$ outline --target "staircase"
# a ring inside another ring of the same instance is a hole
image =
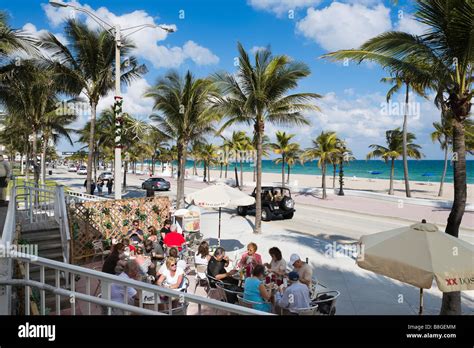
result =
[[[38,249],[38,256],[61,262],[64,262],[60,231],[59,226],[53,218],[47,221],[38,222],[31,224],[25,222],[21,223],[20,239],[24,242],[30,245],[37,245]],[[54,312],[56,308],[55,296],[51,293],[45,292],[45,307],[50,308],[51,312]],[[44,272],[45,278],[45,283],[54,286],[56,279],[55,270],[46,268]],[[40,266],[36,265],[31,265],[30,270],[30,280],[40,281]],[[69,299],[67,298],[61,297],[61,310],[70,307]],[[64,274],[60,273],[60,281],[61,287],[66,287],[66,280]]]

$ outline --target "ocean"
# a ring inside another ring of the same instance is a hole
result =
[[[368,161],[362,160],[354,160],[349,163],[344,165],[344,177],[352,177],[389,179],[390,175],[390,163],[378,160],[372,160]],[[409,177],[411,181],[439,182],[441,178],[444,162],[443,160],[408,160]],[[317,160],[311,162],[307,162],[303,165],[298,163],[291,168],[290,179],[292,174],[321,175],[321,171],[317,165]],[[262,169],[264,173],[281,173],[281,164],[276,164],[271,160],[262,160]],[[474,160],[466,160],[467,174],[467,183],[474,184]],[[395,163],[395,167],[394,180],[403,180],[403,161],[398,159]],[[453,168],[449,161],[445,182],[453,183]],[[252,163],[244,163],[243,168],[244,172],[252,172],[254,169]],[[193,160],[187,160],[186,168],[192,168],[193,164]],[[328,168],[327,175],[332,176],[333,170],[332,164]],[[231,163],[228,170],[233,170],[234,164]],[[215,166],[211,168],[218,171],[220,166]],[[239,171],[240,169],[240,164],[236,164]],[[203,168],[202,164],[197,168]],[[287,169],[285,167],[285,174]]]

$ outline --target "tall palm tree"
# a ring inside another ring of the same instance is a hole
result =
[[[44,185],[46,177],[46,156],[50,140],[52,140],[54,144],[58,143],[60,137],[64,137],[72,146],[73,142],[70,136],[74,129],[67,127],[76,120],[78,116],[74,110],[60,110],[56,109],[45,114],[42,124],[42,143],[41,166],[41,181]]]
[[[291,90],[296,88],[299,80],[310,75],[310,70],[306,64],[294,61],[285,55],[273,56],[269,49],[257,51],[253,65],[243,46],[238,42],[239,62],[236,75],[226,74],[215,74],[215,80],[221,89],[222,97],[216,99],[216,103],[227,117],[224,128],[236,123],[244,123],[248,125],[253,125],[256,138],[256,150],[257,154],[256,167],[257,172],[256,197],[255,233],[261,233],[261,207],[262,161],[262,141],[265,130],[265,123],[293,125],[306,125],[310,122],[303,116],[302,111],[318,109],[311,103],[321,95],[313,93],[306,93],[286,94]]]
[[[403,133],[398,127],[397,129],[386,131],[386,139],[387,147],[375,144],[368,145],[373,150],[367,154],[367,160],[378,157],[384,159],[386,163],[390,160],[391,165],[390,174],[389,196],[394,194],[393,184],[394,172],[394,166],[395,160],[402,156],[403,150]],[[407,135],[407,152],[409,157],[419,159],[423,156],[420,151],[421,147],[413,142],[416,138],[414,134],[409,132]]]
[[[270,139],[267,135],[263,135],[261,142],[263,144],[261,145],[262,151],[262,159],[265,158],[269,157],[269,156],[271,149],[270,143]],[[253,133],[252,142],[252,150],[254,151],[253,166],[254,170],[253,171],[253,182],[256,182],[256,168],[255,161],[256,163],[256,158],[255,154],[257,146],[257,138],[255,130]]]
[[[252,149],[251,145],[251,141],[244,131],[233,131],[232,135],[227,139],[225,139],[224,144],[229,150],[234,160],[234,167],[236,186],[240,188],[243,186],[243,179],[242,168],[243,166],[241,152],[248,151]],[[241,171],[240,176],[240,182],[238,176],[237,163],[241,162],[240,163],[240,167]]]
[[[10,71],[11,73],[6,75],[0,81],[0,101],[4,106],[8,114],[28,126],[32,139],[31,156],[33,160],[34,174],[35,183],[38,184],[40,175],[40,166],[37,160],[38,150],[38,137],[46,122],[45,115],[52,111],[56,110],[58,100],[57,95],[64,91],[61,83],[50,71],[41,67],[36,60],[24,60],[20,66],[16,66],[15,61],[1,68],[1,71]]]
[[[177,201],[177,208],[183,207],[184,202],[184,185],[185,167],[187,156],[187,149],[190,142],[205,135],[214,131],[213,123],[219,119],[218,115],[210,102],[211,98],[216,94],[215,87],[209,79],[198,79],[189,71],[183,76],[174,71],[170,71],[165,76],[158,79],[157,83],[146,92],[145,97],[149,97],[154,99],[154,110],[161,112],[161,115],[153,115],[149,117],[154,121],[157,122],[160,129],[167,135],[176,141],[178,160]]]
[[[37,41],[32,37],[31,37],[21,30],[12,29],[8,23],[8,17],[5,11],[0,11],[0,62],[2,62],[5,58],[9,58],[11,53],[16,51],[20,51],[32,54],[36,54],[38,51],[36,47]]]
[[[206,180],[209,184],[211,180],[210,173],[210,169],[212,165],[216,165],[218,162],[217,163],[218,158],[218,154],[217,153],[218,147],[212,144],[206,143],[205,143],[201,145],[200,150],[201,148],[200,158],[202,159],[204,166],[204,172],[203,181],[206,182]],[[207,173],[207,177],[206,179],[206,175]]]
[[[404,85],[405,89],[405,103],[403,121],[403,151],[402,155],[403,159],[404,176],[406,197],[411,197],[411,193],[409,183],[408,164],[407,143],[408,121],[409,102],[410,90],[427,99],[424,89],[425,86],[421,83],[418,83],[416,79],[416,75],[406,71],[401,71],[394,73],[395,77],[382,78],[382,82],[393,84],[387,93],[386,98],[387,103],[389,103],[395,93],[397,93]],[[411,63],[416,65],[416,62],[411,55],[410,57]]]
[[[311,160],[318,159],[318,167],[321,168],[322,174],[322,188],[323,190],[322,199],[327,199],[326,184],[326,172],[328,163],[332,163],[333,159],[333,155],[336,151],[337,137],[337,133],[329,131],[327,132],[322,131],[320,135],[312,141],[313,146],[307,149],[303,152],[302,156],[304,160]]]
[[[443,187],[446,175],[448,164],[448,154],[449,150],[452,140],[452,125],[450,121],[447,117],[442,117],[440,122],[434,122],[432,126],[436,129],[431,133],[431,138],[433,142],[438,141],[442,150],[444,151],[444,164],[440,184],[438,195],[440,198],[443,194]]]
[[[456,0],[445,1],[437,0],[416,0],[414,18],[426,27],[425,33],[419,36],[401,32],[387,32],[369,40],[357,50],[346,50],[332,53],[326,56],[335,59],[354,59],[359,62],[367,59],[375,61],[392,71],[409,72],[417,77],[417,81],[421,81],[426,86],[436,86],[437,94],[435,101],[437,106],[446,105],[446,111],[452,119],[453,137],[453,159],[454,199],[446,227],[445,232],[458,238],[460,225],[465,211],[467,191],[466,180],[466,151],[465,122],[470,116],[472,93],[472,65],[474,61],[474,51],[472,47],[472,40],[474,20],[474,1]],[[441,314],[461,314],[461,301],[460,292],[443,293]],[[409,57],[416,57],[417,61],[423,62],[423,68],[409,62]],[[440,98],[445,102],[440,104]]]
[[[151,158],[151,167],[152,167],[151,171],[153,176],[155,175],[155,163],[159,156],[162,151],[169,146],[167,142],[169,140],[168,136],[161,131],[156,127],[150,125],[150,130],[147,136],[147,143],[152,147],[153,151]]]
[[[300,148],[299,144],[295,143],[294,144],[294,145],[290,147],[286,153],[285,160],[286,158],[287,170],[287,177],[286,184],[288,184],[289,186],[290,180],[290,171],[291,167],[298,163],[298,162],[303,163],[302,157],[301,156],[303,152]],[[278,163],[277,161],[281,159],[277,159],[276,163]]]
[[[276,142],[270,144],[271,148],[272,148],[274,153],[282,156],[278,159],[278,163],[281,163],[282,186],[286,185],[285,184],[285,172],[286,156],[289,151],[297,144],[295,143],[291,143],[291,139],[296,135],[294,134],[286,134],[286,132],[276,131]]]
[[[81,92],[85,94],[89,102],[91,110],[89,148],[87,167],[87,189],[89,193],[92,176],[93,158],[95,152],[94,143],[96,116],[96,109],[100,99],[114,88],[114,76],[113,71],[115,59],[115,39],[108,31],[104,30],[99,31],[90,29],[85,24],[70,18],[65,25],[65,34],[68,44],[64,45],[51,33],[42,35],[40,39],[43,47],[50,52],[52,59],[47,65],[54,69],[65,89],[72,93],[79,95]],[[129,64],[121,64],[121,83],[127,84],[147,71],[145,65],[138,65],[136,58],[129,54],[135,47],[129,40],[125,39],[121,42],[121,54],[127,57]]]

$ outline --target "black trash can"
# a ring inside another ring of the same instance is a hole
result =
[[[51,171],[50,169],[48,172],[49,175],[52,175],[53,173],[52,169]]]
[[[154,197],[155,193],[156,192],[152,189],[147,189],[146,192],[146,197]]]

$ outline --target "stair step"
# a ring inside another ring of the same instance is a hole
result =
[[[40,253],[43,251],[54,249],[58,249],[62,250],[62,244],[60,240],[58,241],[48,241],[47,243],[43,242],[38,243],[38,252]]]
[[[34,242],[35,241],[39,241],[48,239],[61,238],[59,230],[48,230],[50,231],[35,232],[23,233],[23,232],[20,234],[21,238],[30,241]]]
[[[53,249],[51,250],[50,250],[40,253],[40,257],[46,258],[59,261],[63,261],[63,256],[62,249]]]
[[[58,229],[59,227],[58,223],[53,219],[51,220],[32,223],[22,223],[21,226],[22,233],[33,231],[34,232],[38,232],[51,230]]]

